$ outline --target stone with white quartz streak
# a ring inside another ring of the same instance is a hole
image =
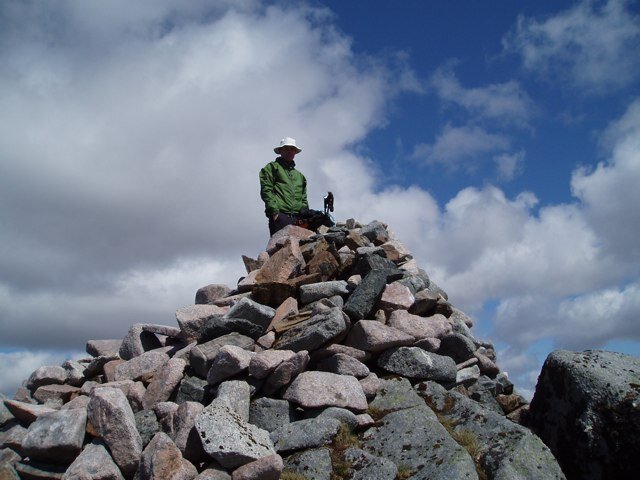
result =
[[[336,406],[358,411],[363,411],[367,409],[367,400],[361,385],[355,377],[319,371],[308,371],[300,374],[285,391],[283,398],[306,408],[312,408]]]
[[[216,399],[196,417],[195,425],[206,453],[225,468],[236,468],[263,457],[276,454],[268,432],[257,427],[245,421],[235,412],[229,406],[226,402]]]
[[[126,476],[131,476],[137,468],[142,450],[142,440],[136,426],[134,414],[123,392],[117,388],[102,387],[94,389],[87,408],[88,420],[107,445],[115,462]]]

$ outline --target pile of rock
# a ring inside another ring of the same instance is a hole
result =
[[[209,285],[197,291],[195,304],[176,311],[177,327],[146,324],[133,324],[124,340],[90,340],[86,347],[92,358],[37,369],[13,398],[0,405],[0,477],[36,479],[256,479],[537,478],[564,478],[556,460],[540,439],[519,423],[528,406],[496,364],[493,345],[474,339],[471,319],[448,301],[447,296],[416,264],[410,253],[380,221],[364,225],[351,221],[316,233],[292,226],[277,233],[257,259],[243,257],[248,272],[233,291],[222,285]]]

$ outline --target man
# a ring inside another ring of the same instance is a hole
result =
[[[260,171],[259,176],[261,188],[261,197],[265,204],[265,213],[269,220],[268,224],[271,235],[288,225],[295,224],[300,210],[308,210],[307,192],[306,188],[307,184],[306,179],[302,173],[295,168],[294,157],[303,150],[296,145],[295,139],[288,137],[281,140],[279,145],[274,148],[274,152],[279,155],[275,160],[269,163]]]

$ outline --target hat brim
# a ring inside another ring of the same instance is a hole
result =
[[[273,149],[276,154],[280,154],[280,150],[285,147],[290,146],[296,148],[296,152],[299,153],[303,150],[298,147],[293,145],[282,145],[284,146],[280,146],[276,147]]]

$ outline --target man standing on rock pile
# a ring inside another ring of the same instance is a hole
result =
[[[307,193],[306,188],[307,184],[305,176],[296,168],[294,157],[303,150],[296,145],[295,139],[288,137],[281,140],[279,145],[273,151],[280,156],[260,170],[259,176],[261,188],[261,197],[265,204],[265,213],[269,220],[268,224],[271,235],[288,225],[295,224],[301,211],[308,208]]]

